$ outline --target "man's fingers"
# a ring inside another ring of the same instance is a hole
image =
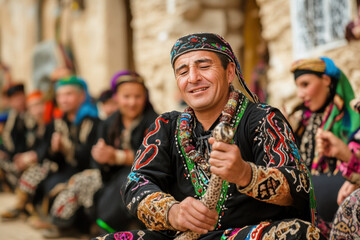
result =
[[[215,150],[212,150],[210,154],[210,158],[215,159],[221,160],[225,160],[230,159],[227,156],[227,154],[223,152]]]
[[[210,230],[213,230],[213,226],[217,223],[217,212],[214,210],[210,210],[202,203],[198,200],[191,198],[186,198],[181,205],[179,215],[181,219],[179,224],[184,228],[201,233],[205,233]]]
[[[100,138],[97,143],[98,146],[104,146],[105,144],[105,142],[103,138]]]
[[[200,233],[206,233],[214,229],[213,225],[208,223],[204,220],[200,220],[195,217],[192,215],[187,215],[187,220],[184,224],[184,227],[187,229]],[[199,218],[203,218],[202,217],[198,215],[197,217]],[[203,215],[204,219],[206,218]],[[214,224],[215,226],[215,223]]]
[[[234,146],[234,145],[218,141],[215,141],[212,145],[212,151],[219,151],[223,152],[230,151]]]
[[[203,203],[197,200],[196,200],[192,202],[193,208],[191,209],[195,210],[190,212],[192,216],[200,221],[207,223],[210,225],[212,225],[216,224],[217,218],[217,213],[215,210],[211,210],[206,207]]]
[[[215,142],[215,138],[214,137],[210,137],[208,141],[211,145]]]

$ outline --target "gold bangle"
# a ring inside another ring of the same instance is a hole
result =
[[[173,230],[176,231],[176,229],[170,224],[168,216],[170,209],[173,205],[181,203],[180,202],[175,200],[173,201],[168,204],[168,208],[165,216],[165,221],[169,230]]]
[[[252,175],[250,183],[247,186],[243,187],[236,185],[237,189],[240,193],[247,193],[251,191],[255,185],[258,179],[258,170],[257,166],[253,163],[252,162],[248,162],[248,163],[250,166],[252,171]]]

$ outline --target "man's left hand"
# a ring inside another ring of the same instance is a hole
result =
[[[222,142],[215,141],[215,139],[211,137],[208,142],[212,145],[212,150],[210,156],[209,162],[211,166],[210,171],[223,179],[229,182],[234,183],[242,187],[247,186],[250,182],[252,174],[251,167],[247,162],[242,159],[239,147],[233,144],[229,144]]]

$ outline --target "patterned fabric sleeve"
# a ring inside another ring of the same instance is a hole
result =
[[[173,204],[177,202],[173,197],[168,194],[168,184],[172,182],[172,176],[176,176],[171,171],[172,167],[170,161],[171,138],[169,134],[171,127],[171,122],[168,115],[162,115],[156,119],[154,124],[152,124],[136,155],[132,170],[128,177],[128,181],[124,189],[123,194],[124,201],[127,207],[133,215],[137,215],[145,224],[149,229],[158,230],[172,229],[167,220],[167,215],[168,211]]]
[[[254,119],[250,121],[252,124],[249,129],[249,133],[254,135],[250,139],[254,140],[253,149],[254,156],[253,175],[252,180],[247,188],[237,189],[241,192],[261,201],[279,205],[290,205],[295,207],[302,211],[305,206],[309,206],[309,197],[310,183],[306,168],[301,159],[291,130],[282,114],[277,110],[266,105],[258,104],[257,109],[261,111],[251,115]]]
[[[344,177],[354,184],[356,184],[360,187],[360,129],[358,129],[353,135],[353,136],[348,145],[349,149],[351,150],[352,154],[350,161],[341,163],[340,168],[342,172]]]

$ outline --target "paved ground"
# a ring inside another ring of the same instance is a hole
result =
[[[29,226],[24,219],[18,219],[20,220],[2,222],[0,219],[0,240],[23,240],[27,239],[36,240],[43,240],[40,230],[36,230]],[[0,213],[12,207],[14,203],[15,199],[13,194],[5,193],[0,193]],[[56,238],[59,240],[67,240],[86,239],[89,237],[84,237],[80,238]]]

